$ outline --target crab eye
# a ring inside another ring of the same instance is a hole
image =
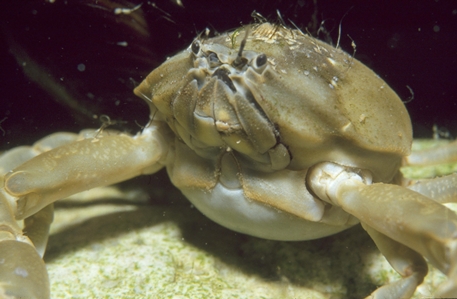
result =
[[[199,53],[200,49],[200,42],[197,40],[196,40],[192,43],[191,48],[192,52],[196,55]]]
[[[265,65],[267,61],[267,56],[265,54],[261,54],[259,55],[258,55],[255,61],[256,67],[259,68]]]

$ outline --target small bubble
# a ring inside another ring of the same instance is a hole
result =
[[[388,44],[389,48],[394,49],[398,47],[401,42],[401,35],[398,33],[394,33],[390,39],[388,40]]]
[[[82,72],[85,71],[86,67],[83,63],[79,63],[77,67],[78,71]]]

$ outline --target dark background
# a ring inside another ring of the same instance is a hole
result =
[[[0,131],[0,150],[33,141],[55,131],[69,130],[76,132],[85,127],[99,127],[101,122],[92,115],[106,114],[115,120],[127,121],[118,128],[135,132],[147,121],[148,111],[142,100],[136,98],[131,91],[149,72],[167,57],[188,46],[194,37],[206,28],[219,33],[252,22],[251,13],[255,10],[272,22],[278,21],[276,9],[289,26],[291,20],[303,30],[335,44],[338,37],[338,25],[342,23],[341,47],[352,54],[351,39],[357,44],[355,57],[374,69],[406,102],[411,96],[408,86],[414,91],[414,99],[406,105],[411,115],[416,137],[432,137],[432,126],[435,124],[457,137],[457,1],[332,1],[326,0],[262,1],[258,0],[206,1],[182,0],[183,7],[170,0],[147,1],[55,0],[51,2],[43,0],[9,0],[0,14],[2,34],[0,41],[1,60],[0,87],[0,125],[5,132]],[[140,3],[144,4],[135,13],[117,15],[113,13],[116,7],[133,7]],[[84,70],[78,70],[83,64]]]

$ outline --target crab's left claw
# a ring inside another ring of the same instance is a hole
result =
[[[94,187],[109,185],[143,174],[153,173],[164,167],[168,144],[167,131],[162,124],[151,121],[141,134],[134,136],[111,132],[105,134],[84,130],[80,135],[64,133],[54,134],[44,138],[31,147],[16,148],[3,154],[0,159],[0,298],[35,298],[42,299],[50,297],[49,282],[46,268],[42,259],[48,238],[49,227],[53,218],[53,202],[57,200]],[[24,229],[17,224],[18,220],[24,220]],[[94,137],[87,137],[88,131],[90,136],[96,133]]]
[[[76,134],[56,134],[51,138],[44,138],[31,147],[19,147],[6,152],[0,156],[0,281],[0,298],[50,298],[50,292],[48,274],[44,263],[42,259],[48,239],[49,228],[53,218],[53,204],[48,205],[37,213],[24,220],[24,229],[18,225],[16,215],[17,206],[16,204],[17,198],[7,193],[4,187],[4,176],[18,166],[45,151],[64,143],[73,141]],[[26,231],[25,235],[22,230]]]
[[[0,189],[0,298],[22,298],[41,299],[50,297],[49,280],[45,265],[41,257],[28,237],[24,236],[21,229],[14,218],[10,204],[9,196]]]
[[[385,285],[374,292],[367,298],[408,298],[412,296],[416,288],[422,281],[427,272],[427,266],[422,256],[438,269],[448,276],[448,280],[437,290],[436,295],[453,298],[457,297],[457,215],[451,210],[430,198],[403,187],[382,183],[371,184],[369,173],[360,170],[356,170],[332,163],[321,163],[313,168],[310,173],[308,185],[319,198],[341,208],[359,219],[380,250],[392,266],[403,278],[396,282]]]
[[[45,265],[41,257],[36,251],[34,247],[28,244],[14,240],[4,240],[0,242],[1,261],[0,268],[0,298],[18,298],[43,299],[50,298],[49,280]]]

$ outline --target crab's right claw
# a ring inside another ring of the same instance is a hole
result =
[[[312,190],[322,199],[340,207],[348,213],[358,218],[377,246],[392,266],[402,277],[398,281],[382,286],[367,298],[410,298],[427,273],[427,266],[423,258],[424,257],[441,272],[448,276],[448,280],[438,288],[435,295],[439,298],[457,298],[457,216],[454,212],[435,200],[419,193],[400,186],[378,183],[372,184],[369,175],[360,169],[355,171],[349,168],[332,163],[321,163],[311,170],[308,183]]]

